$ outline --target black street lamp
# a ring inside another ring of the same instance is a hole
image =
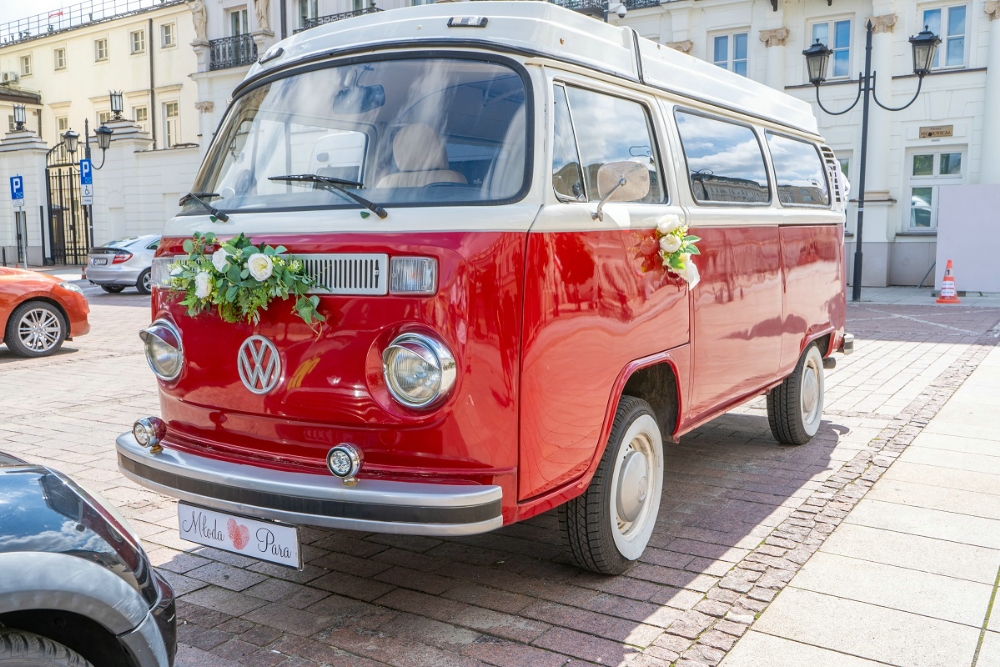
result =
[[[26,109],[24,105],[14,105],[13,109],[14,113],[15,131],[24,131],[26,120]]]
[[[120,91],[110,91],[110,105],[113,116],[113,120],[122,120],[123,104],[123,93]]]
[[[869,97],[873,99],[878,106],[887,111],[899,111],[911,106],[920,94],[923,77],[930,72],[936,50],[942,39],[926,28],[917,35],[909,38],[913,53],[913,71],[918,77],[918,86],[913,98],[901,107],[889,107],[878,101],[875,91],[876,74],[871,68],[873,24],[870,19],[866,25],[865,72],[859,76],[859,90],[856,98],[847,109],[835,112],[824,108],[819,96],[819,87],[825,81],[828,61],[832,51],[818,40],[804,52],[810,82],[816,87],[816,102],[822,110],[831,115],[842,115],[852,110],[864,94],[861,145],[856,241],[852,289],[852,301],[857,302],[861,299],[863,224],[869,112]]]
[[[67,150],[71,155],[75,155],[78,147],[79,134],[70,129],[63,133],[62,136]]]

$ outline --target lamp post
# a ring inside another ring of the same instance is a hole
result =
[[[24,105],[14,105],[13,109],[14,113],[15,131],[24,131],[26,120],[26,109]]]
[[[828,61],[832,51],[818,40],[804,52],[810,81],[816,88],[816,102],[822,110],[831,115],[842,115],[852,110],[863,95],[862,126],[856,241],[852,289],[852,301],[856,302],[861,300],[863,225],[869,112],[871,98],[878,106],[887,111],[899,111],[911,106],[920,94],[923,77],[930,72],[936,50],[941,39],[926,27],[917,35],[909,38],[913,57],[913,71],[918,77],[918,86],[913,98],[901,107],[888,107],[879,101],[875,92],[876,73],[871,70],[873,24],[870,19],[866,24],[865,71],[859,77],[858,93],[853,103],[842,111],[831,111],[822,105],[819,95],[820,85],[825,81]]]

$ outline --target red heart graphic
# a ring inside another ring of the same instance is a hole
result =
[[[237,550],[241,550],[249,543],[249,530],[247,526],[238,523],[233,519],[229,519],[227,524],[229,536],[234,546]]]

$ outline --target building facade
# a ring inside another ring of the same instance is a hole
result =
[[[1000,2],[993,0],[733,0],[626,0],[627,15],[620,21],[612,10],[610,20],[634,28],[639,34],[767,84],[813,104],[822,134],[837,154],[851,183],[859,178],[862,105],[843,115],[830,115],[816,104],[816,89],[810,84],[802,51],[818,39],[832,50],[827,79],[818,92],[824,107],[835,112],[848,107],[859,93],[859,73],[864,71],[867,21],[873,25],[872,65],[877,74],[876,93],[880,102],[892,108],[905,105],[918,88],[908,38],[927,27],[942,38],[932,72],[923,79],[920,96],[905,110],[889,113],[871,102],[863,238],[863,286],[933,284],[933,275],[926,275],[935,262],[940,187],[1000,183]],[[852,275],[856,206],[850,206],[848,220],[848,282]]]

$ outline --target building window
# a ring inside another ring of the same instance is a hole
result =
[[[32,73],[32,62],[31,55],[20,56],[20,64],[21,76],[30,76]]]
[[[168,48],[176,45],[176,38],[175,31],[176,27],[174,23],[162,24],[160,28],[161,40],[161,48]]]
[[[716,36],[713,41],[714,46],[713,57],[714,64],[720,67],[747,77],[748,32]]]
[[[11,133],[15,131],[16,127],[13,114],[9,114],[8,117],[8,133]]]
[[[961,151],[923,151],[912,156],[910,185],[909,228],[916,230],[928,230],[937,228],[937,214],[939,187],[943,185],[958,185],[962,183],[962,169],[963,155]]]
[[[148,132],[148,108],[145,106],[140,106],[138,107],[132,107],[132,113],[133,121],[142,128],[142,132]]]
[[[145,52],[145,30],[138,30],[130,33],[130,54],[139,54]]]
[[[412,5],[415,6],[433,4],[434,0],[412,0]],[[363,3],[361,0],[355,0],[355,5],[356,5],[355,9],[363,9]],[[362,6],[356,6],[360,3]]]
[[[923,11],[923,24],[932,32],[941,37],[942,42],[935,54],[932,67],[962,67],[965,63],[966,5],[961,5],[932,9]]]
[[[850,76],[850,68],[851,20],[841,20],[812,24],[812,43],[818,41],[828,46],[833,52],[830,57],[832,70],[829,74],[829,78],[841,78]]]
[[[228,15],[229,19],[230,31],[230,36],[240,36],[248,33],[248,23],[247,10],[244,8],[230,11]]]
[[[98,122],[98,126],[105,124],[111,121],[112,117],[112,113],[109,111],[99,111],[97,115]]]
[[[54,70],[60,70],[65,69],[66,65],[66,53],[65,48],[59,48],[54,50]]]
[[[108,60],[108,41],[105,37],[101,39],[95,40],[94,44],[95,56],[95,61],[99,62]]]
[[[55,142],[63,142],[62,134],[69,129],[68,116],[56,117],[56,133]],[[59,146],[58,152],[59,160],[61,162],[66,161],[67,153],[65,143]]]
[[[317,18],[318,14],[318,0],[298,0],[299,28],[305,28],[308,20]]]
[[[179,142],[179,102],[168,102],[163,105],[165,122],[164,125],[165,147],[170,148]]]

